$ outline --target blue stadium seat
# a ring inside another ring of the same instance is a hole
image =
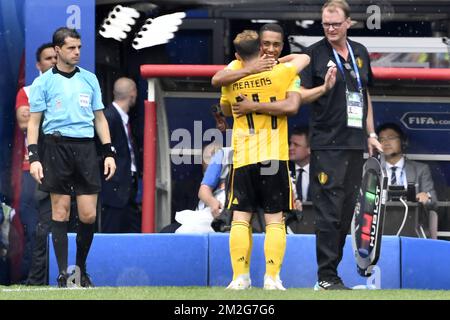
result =
[[[413,238],[401,237],[402,281],[402,288],[409,289],[439,289],[450,290],[450,273],[448,272],[450,264],[450,242],[439,240]]]

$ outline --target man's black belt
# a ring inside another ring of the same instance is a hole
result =
[[[94,138],[85,138],[71,137],[63,136],[58,132],[56,132],[52,134],[45,134],[44,138],[46,141],[61,142],[85,142],[94,141]]]

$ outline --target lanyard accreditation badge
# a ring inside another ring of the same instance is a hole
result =
[[[346,90],[347,116],[347,126],[355,128],[362,128],[363,116],[363,104],[364,106],[363,96],[361,92],[353,92]]]
[[[350,127],[363,129],[363,111],[364,103],[362,85],[358,69],[351,46],[350,46],[347,41],[347,45],[352,62],[353,66],[353,70],[356,76],[357,81],[358,85],[358,91],[349,91],[346,83],[346,95],[347,117],[347,126]],[[333,51],[336,61],[337,65],[345,81],[345,73],[342,65],[341,60],[337,53],[333,47]]]

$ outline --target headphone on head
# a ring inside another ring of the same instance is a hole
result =
[[[378,127],[376,131],[377,135],[378,135],[383,131],[389,129],[394,130],[398,135],[400,139],[401,143],[401,150],[404,154],[408,146],[408,138],[404,132],[398,124],[394,123],[384,123]]]

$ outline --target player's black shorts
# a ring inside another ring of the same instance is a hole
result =
[[[44,177],[40,186],[40,190],[52,193],[70,195],[75,193],[76,195],[95,194],[100,192],[101,188],[101,182],[99,165],[94,138],[75,138],[47,135],[44,138],[44,152],[42,162],[44,173]]]
[[[272,160],[267,162],[252,164],[234,169],[230,172],[227,200],[227,206],[229,209],[247,212],[256,212],[261,207],[265,213],[277,213],[281,211],[287,211],[292,209],[293,203],[288,165],[288,161]]]

